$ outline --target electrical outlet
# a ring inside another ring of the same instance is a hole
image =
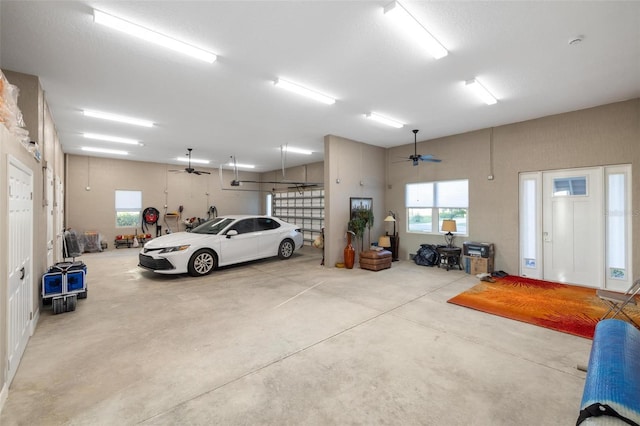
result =
[[[493,180],[494,178],[494,176],[492,175],[488,175],[487,179],[489,180]]]

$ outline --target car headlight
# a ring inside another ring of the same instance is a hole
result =
[[[164,248],[159,251],[160,254],[181,251],[188,249],[191,246],[189,245],[182,245],[180,246],[168,247]]]

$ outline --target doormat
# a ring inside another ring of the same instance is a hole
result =
[[[508,276],[503,278],[495,278],[496,282],[481,282],[470,289],[452,298],[447,302],[480,311],[582,337],[592,339],[596,325],[602,316],[608,309],[607,305],[597,297],[595,289],[515,276]],[[635,306],[628,304],[625,310],[636,322],[640,324],[640,310]],[[627,319],[622,315],[618,315],[618,319]]]

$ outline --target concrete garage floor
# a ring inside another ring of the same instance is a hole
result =
[[[223,269],[203,278],[157,275],[137,268],[137,249],[119,249],[80,257],[88,266],[89,298],[78,302],[77,311],[54,316],[46,306],[27,348],[0,417],[1,425],[252,425],[256,424],[291,425],[374,424],[431,425],[558,425],[576,424],[585,376],[575,365],[587,363],[591,344],[589,340],[447,304],[446,300],[476,284],[478,280],[460,271],[423,267],[408,261],[394,262],[392,268],[378,272],[320,267],[320,251],[307,246],[287,261],[272,259]]]

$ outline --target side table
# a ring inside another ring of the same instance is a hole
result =
[[[445,265],[448,272],[450,268],[457,266],[462,270],[462,266],[460,261],[462,249],[458,247],[438,247],[437,251],[440,257],[439,267],[444,267]]]

